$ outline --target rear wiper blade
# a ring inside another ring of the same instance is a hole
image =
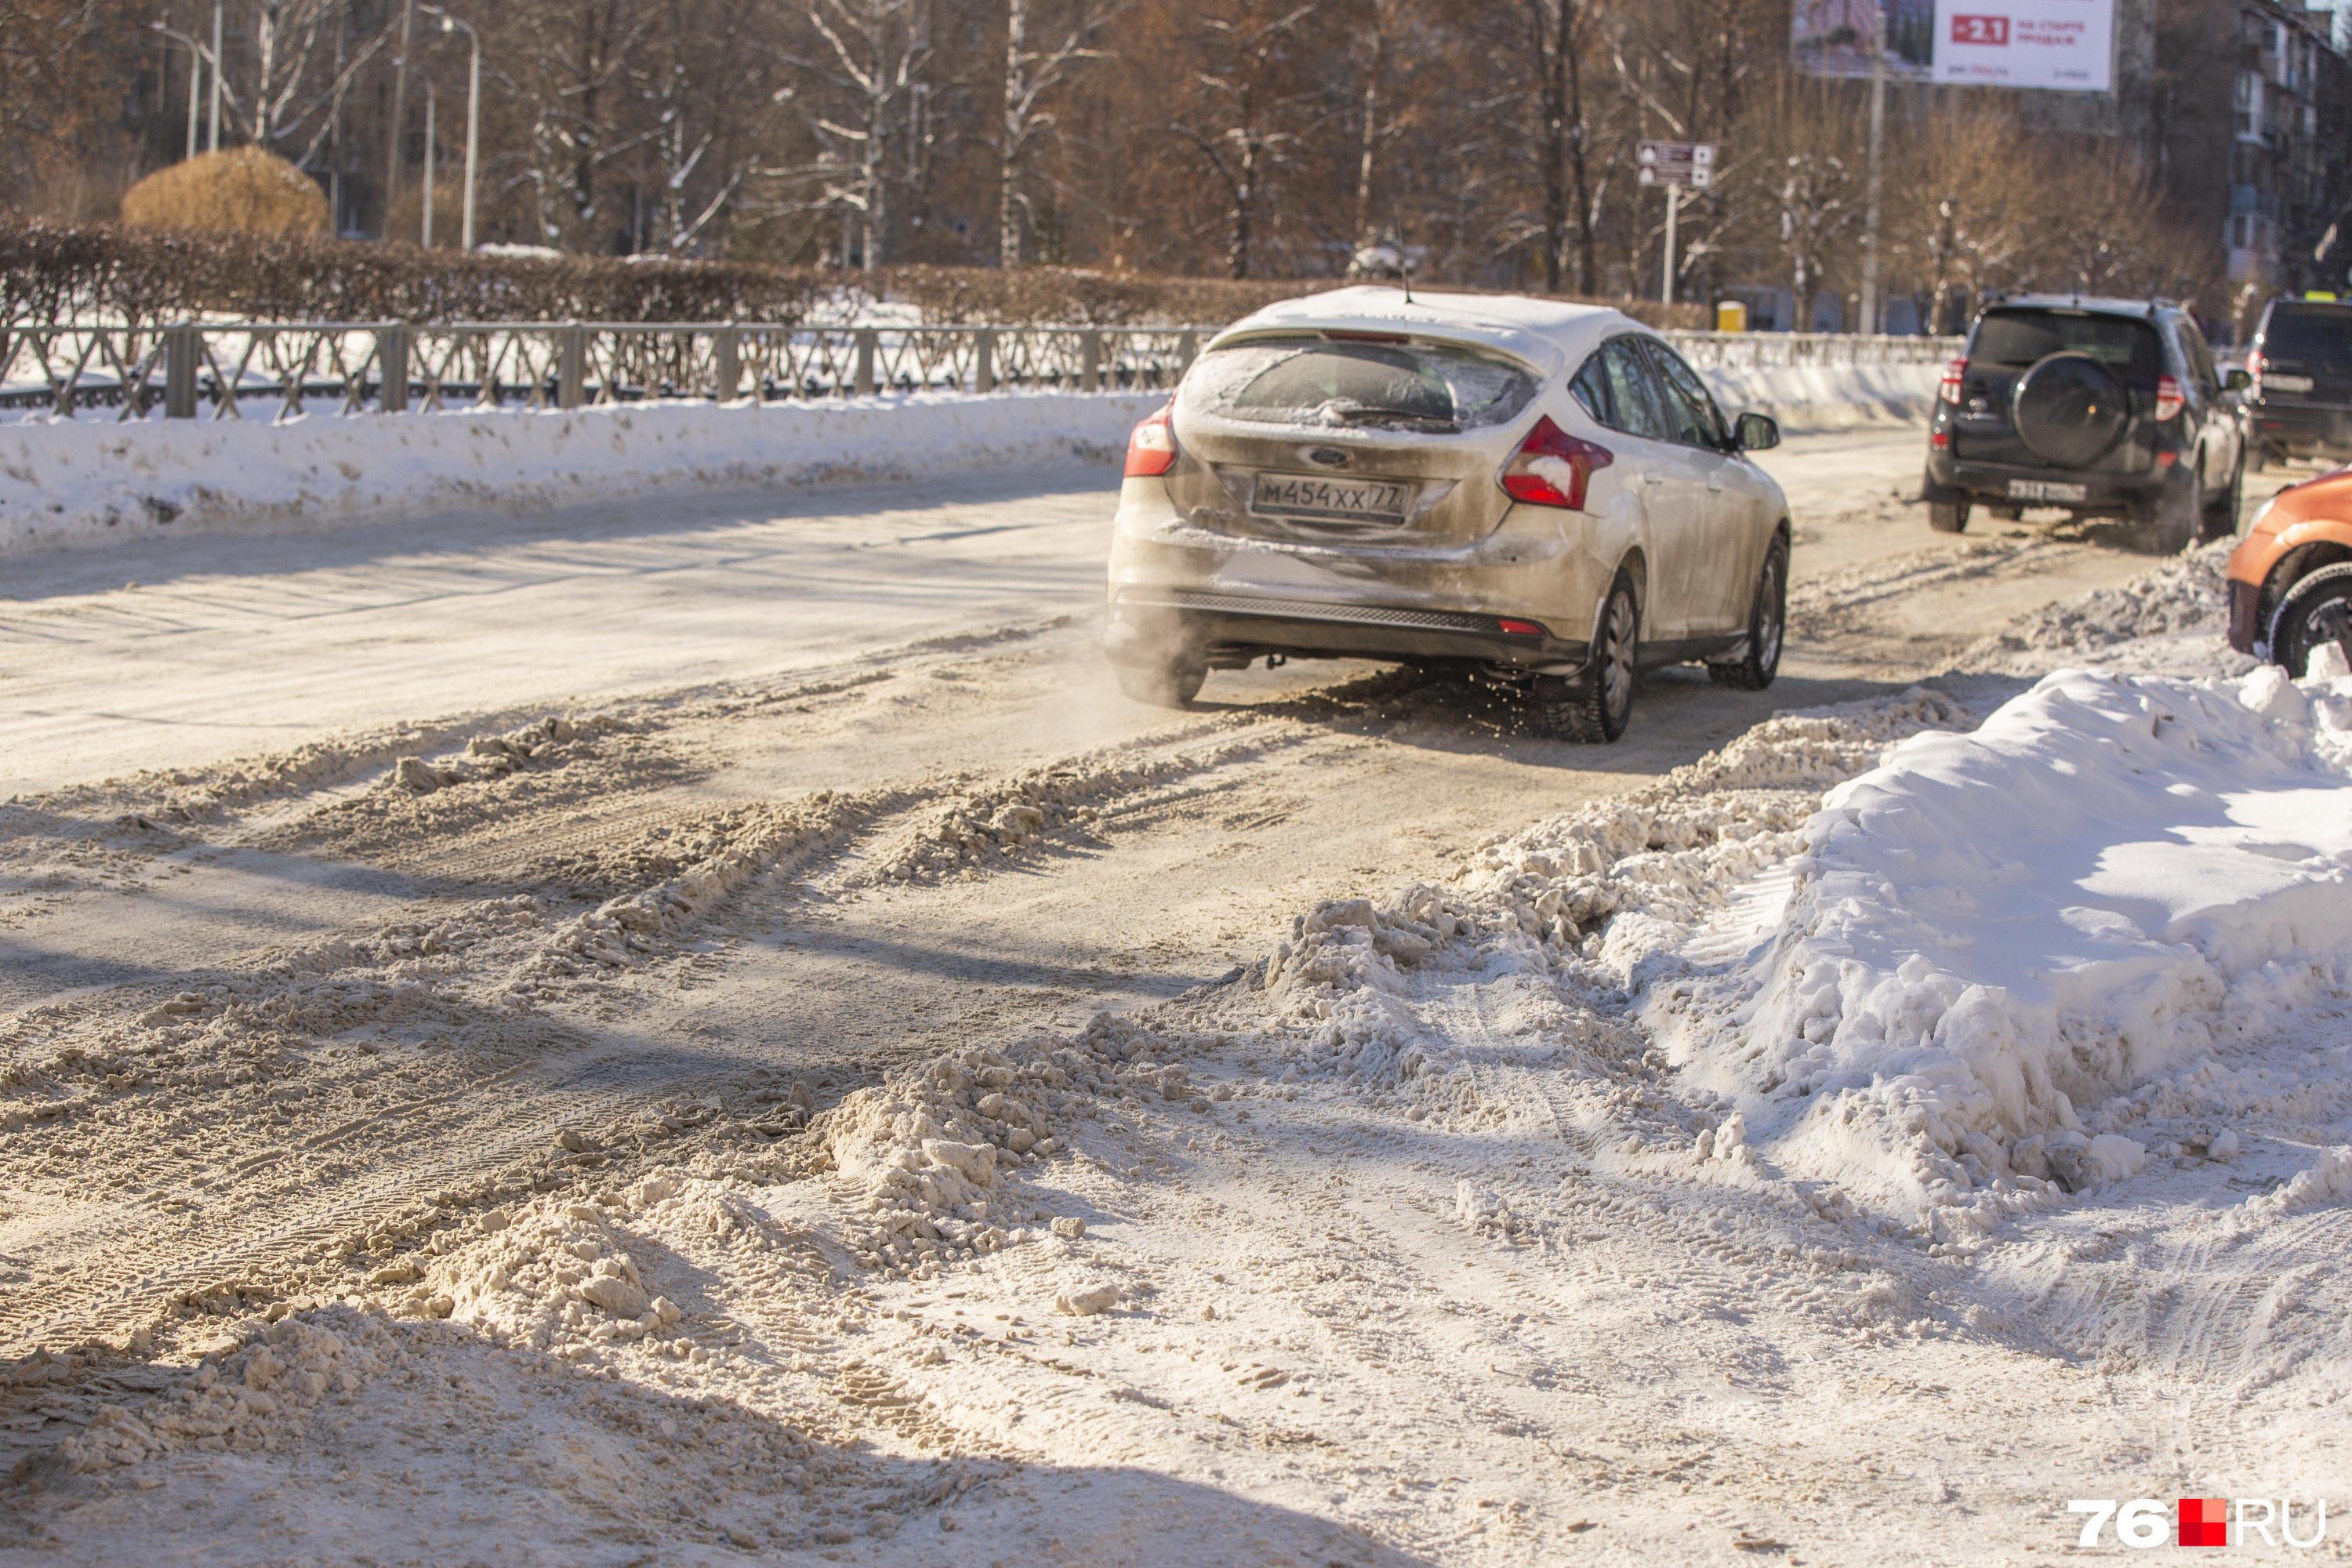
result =
[[[1441,426],[1452,430],[1461,429],[1458,420],[1450,417],[1408,411],[1360,405],[1351,405],[1327,409],[1331,415],[1343,421],[1398,420]]]

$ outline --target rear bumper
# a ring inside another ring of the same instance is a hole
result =
[[[2084,471],[2063,471],[2042,468],[1975,462],[1953,458],[1948,450],[1931,450],[1927,474],[1932,484],[1984,503],[2028,506],[2066,506],[2090,510],[2130,510],[2154,504],[2165,491],[2173,470],[2166,468],[2137,475]],[[2012,479],[2032,484],[2050,483],[2084,486],[2084,497],[2080,500],[2053,500],[2011,495]]]
[[[2340,453],[2352,453],[2352,407],[2264,403],[2248,403],[2244,410],[2250,437],[2263,445],[2275,449],[2322,449]]]
[[[1472,612],[1282,598],[1170,587],[1129,586],[1113,589],[1108,607],[1105,651],[1114,662],[1137,665],[1165,661],[1172,649],[1218,664],[1239,664],[1266,654],[1366,658],[1414,663],[1467,663],[1537,674],[1571,675],[1580,671],[1589,658],[1589,641],[1554,635],[1555,629],[1530,619],[1538,633],[1503,630],[1505,617]]]

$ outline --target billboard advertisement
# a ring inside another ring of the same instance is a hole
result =
[[[2111,91],[2115,0],[1793,0],[1791,53],[1798,70],[1812,75],[1861,78],[1872,75],[1872,52],[1881,14],[1885,16],[1885,74],[1888,80],[2079,91]]]
[[[1798,69],[1808,74],[1842,77],[1869,77],[1878,15],[1883,11],[1885,18],[1886,75],[1889,80],[1932,80],[1932,55],[1936,21],[1935,0],[1793,0],[1791,52]]]
[[[2082,91],[2111,91],[2114,30],[2113,0],[1935,0],[1932,79],[1942,83]]]

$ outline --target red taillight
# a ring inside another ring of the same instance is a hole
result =
[[[1505,618],[1497,622],[1497,628],[1505,634],[1538,637],[1546,635],[1544,627],[1538,624],[1527,621]]]
[[[1124,471],[1125,477],[1158,477],[1166,474],[1176,459],[1177,450],[1171,423],[1171,406],[1161,409],[1138,424],[1132,431],[1126,456]]]
[[[1549,416],[1542,416],[1502,472],[1501,485],[1515,501],[1582,510],[1591,473],[1614,462],[1611,450],[1562,431]]]
[[[2263,378],[2265,367],[2265,355],[2259,350],[2255,350],[2247,356],[2246,366],[2250,380],[2248,395],[2258,401],[2261,396]]]
[[[1968,363],[1964,357],[1948,362],[1939,381],[1938,396],[1940,401],[1957,405],[1960,403]]]
[[[2155,418],[2159,423],[2170,420],[2181,413],[2185,401],[2184,395],[2179,381],[2172,375],[2166,374],[2158,376],[2155,406]]]

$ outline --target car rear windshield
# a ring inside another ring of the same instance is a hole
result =
[[[2267,363],[2334,377],[2352,376],[2352,307],[2299,306],[2273,306],[2263,328],[2262,347]]]
[[[1969,363],[2021,371],[2054,353],[2080,353],[2097,360],[2127,383],[2153,384],[2163,370],[2160,342],[2151,323],[2128,317],[2060,310],[2028,309],[1988,313],[1981,321],[1969,353]]]
[[[1196,365],[1189,390],[1205,410],[1238,420],[1293,425],[1366,426],[1448,432],[1508,421],[1528,404],[1538,386],[1530,373],[1514,363],[1467,349],[1437,343],[1375,341],[1336,341],[1319,335],[1254,340],[1211,351]]]

